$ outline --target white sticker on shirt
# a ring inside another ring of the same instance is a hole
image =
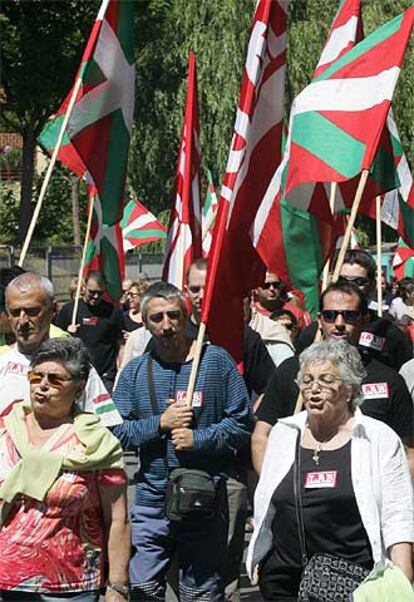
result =
[[[203,392],[201,391],[194,391],[193,396],[193,398],[192,407],[196,408],[198,407],[202,407],[203,403]],[[185,391],[178,390],[177,389],[175,398],[178,404],[183,404],[185,401],[187,392]]]
[[[307,472],[306,475],[305,485],[305,489],[335,488],[337,481],[337,470],[333,470],[331,471],[327,471]]]
[[[28,373],[29,369],[29,366],[25,365],[15,362],[9,361],[7,365],[6,372],[7,373],[12,374],[16,374],[24,376]]]
[[[389,399],[389,387],[387,382],[380,382],[378,383],[368,383],[362,384],[362,389],[363,395],[365,400],[370,399]]]
[[[376,351],[382,351],[386,342],[386,338],[375,335],[369,332],[363,331],[360,336],[359,343],[362,346],[370,348]]]

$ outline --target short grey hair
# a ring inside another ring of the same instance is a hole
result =
[[[61,363],[69,373],[73,379],[78,381],[87,380],[90,372],[90,356],[83,342],[77,338],[62,338],[49,339],[42,344],[38,351],[32,359],[31,364],[31,369],[47,361],[55,361]]]
[[[54,293],[54,288],[52,282],[47,278],[35,272],[26,272],[19,275],[12,280],[8,285],[6,289],[6,304],[7,302],[7,292],[12,286],[22,293],[30,291],[34,289],[40,289],[44,292],[45,299],[50,305],[53,303],[55,298]]]
[[[147,316],[148,310],[148,305],[151,300],[155,298],[161,298],[167,301],[178,301],[184,314],[187,314],[186,300],[182,292],[177,287],[170,283],[164,282],[156,282],[150,286],[142,296],[141,305],[141,313],[144,320]]]
[[[319,364],[329,361],[337,367],[344,385],[352,390],[350,403],[354,411],[363,401],[361,386],[366,374],[358,349],[344,340],[327,339],[325,341],[314,343],[300,354],[299,359],[300,366],[297,379],[298,383],[302,382],[305,368],[310,364]]]

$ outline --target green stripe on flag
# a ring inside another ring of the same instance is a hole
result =
[[[399,194],[399,205],[401,216],[406,234],[409,240],[410,246],[412,248],[414,248],[414,207],[409,206]]]
[[[168,238],[166,232],[162,230],[154,228],[155,229],[139,230],[133,230],[127,233],[126,238],[129,239],[133,238],[138,239],[147,238],[155,236],[160,237],[164,239]]]
[[[101,255],[104,259],[104,265],[101,267],[106,279],[108,292],[111,298],[115,300],[120,298],[122,294],[122,290],[118,258],[117,251],[109,240],[104,236],[102,236],[100,247]]]
[[[124,192],[125,178],[125,170],[127,163],[129,139],[129,133],[125,123],[121,109],[118,109],[111,114],[110,134],[108,144],[107,162],[105,171],[102,201],[102,220],[104,224],[110,225],[118,221],[119,215],[119,204]]]
[[[295,115],[293,122],[292,135],[293,142],[304,148],[333,169],[348,179],[353,177],[359,173],[366,146],[365,144],[357,140],[316,111],[309,111]]]
[[[400,27],[404,14],[404,12],[377,29],[347,52],[329,67],[320,75],[311,81],[317,81],[329,79],[331,77],[338,71],[351,63],[365,53],[369,52],[376,45],[384,41],[396,33]]]
[[[109,403],[103,406],[95,406],[94,410],[97,415],[108,413],[117,411],[116,408],[113,403]]]
[[[384,147],[380,147],[375,156],[374,162],[370,170],[370,174],[376,182],[380,185],[381,191],[386,192],[399,187],[400,183],[397,171],[394,164],[393,157]]]
[[[122,220],[120,221],[120,225],[122,229],[127,228],[125,227],[129,225],[130,217],[134,210],[137,206],[135,202],[132,200],[126,204],[124,208]]]
[[[318,312],[319,304],[318,279],[322,267],[320,263],[322,255],[320,244],[319,234],[308,213],[297,208],[282,199],[281,204],[281,216],[285,254],[291,283],[305,294],[306,307],[314,320]]]
[[[83,85],[96,86],[106,81],[107,79],[98,65],[93,58],[85,63],[83,71]]]
[[[64,119],[64,115],[62,114],[51,120],[46,124],[38,138],[41,143],[46,149],[51,150],[55,147],[58,136]],[[65,131],[62,142],[62,147],[71,143],[70,139],[66,131]]]
[[[129,64],[133,64],[135,59],[134,52],[134,24],[135,2],[131,0],[120,0],[118,4],[117,36],[124,53]]]

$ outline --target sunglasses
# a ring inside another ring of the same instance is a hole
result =
[[[188,286],[188,290],[193,294],[198,294],[204,287],[205,286],[201,286],[191,285],[192,286]]]
[[[271,288],[271,287],[277,290],[281,289],[283,287],[283,283],[280,281],[274,281],[270,282],[266,282],[261,285],[261,288],[267,290]]]
[[[334,323],[339,315],[343,316],[344,321],[348,323],[355,323],[359,321],[362,315],[361,311],[357,310],[341,310],[327,309],[321,311],[321,315],[324,321],[330,323]]]
[[[370,284],[370,280],[368,278],[364,277],[353,277],[341,276],[338,278],[338,282],[343,284],[345,283],[354,285],[358,287],[362,287],[367,286]]]
[[[32,370],[30,370],[27,375],[30,384],[36,385],[41,383],[45,377],[50,386],[60,389],[64,387],[65,382],[71,381],[74,379],[61,376],[55,373],[45,372],[39,372]]]

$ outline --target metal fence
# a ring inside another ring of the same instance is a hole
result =
[[[81,258],[82,248],[75,246],[51,246],[47,247],[31,247],[25,259],[24,268],[41,274],[48,277],[54,284],[56,299],[60,302],[65,302],[69,300],[69,285],[72,278],[77,277]],[[162,254],[143,253],[136,248],[125,256],[126,267],[125,271],[128,278],[137,278],[144,275],[152,282],[160,279],[161,275],[163,258]],[[0,245],[0,269],[13,266],[18,263],[20,250],[12,246]]]

